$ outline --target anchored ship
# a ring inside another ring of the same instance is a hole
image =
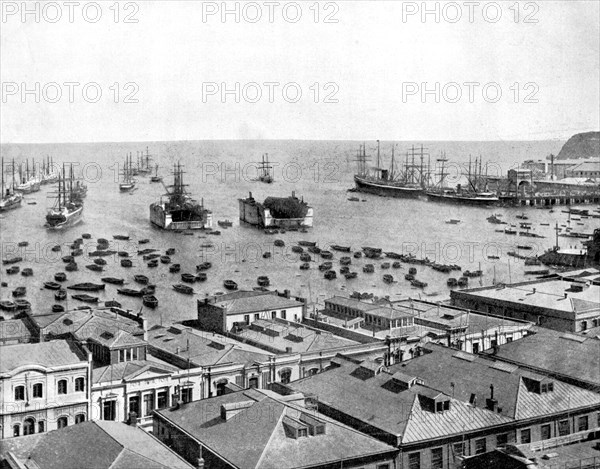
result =
[[[259,175],[258,180],[265,183],[269,184],[273,182],[273,177],[271,173],[272,166],[269,165],[268,158],[268,154],[264,154],[262,157],[262,161],[259,167]]]
[[[481,159],[479,159],[479,169],[477,158],[473,170],[471,160],[469,160],[469,168],[467,176],[467,186],[466,188],[459,184],[454,188],[445,187],[445,179],[444,166],[447,161],[444,154],[438,161],[442,164],[441,169],[440,179],[438,183],[425,192],[429,200],[444,202],[457,203],[471,205],[490,205],[497,204],[500,199],[495,193],[488,191],[487,186],[487,176],[483,176]]]
[[[149,149],[147,145],[145,155],[143,151],[138,153],[137,163],[136,174],[143,175],[149,175],[152,171],[150,164],[150,161],[153,159],[149,153]]]
[[[399,170],[395,167],[394,146],[392,146],[391,159],[391,165],[389,170],[381,168],[380,145],[379,140],[377,142],[377,166],[370,169],[367,166],[366,144],[361,145],[357,154],[358,170],[354,177],[357,191],[365,192],[394,197],[417,197],[424,193],[425,171],[423,164],[424,155],[422,145],[419,154],[417,154],[413,145],[411,156],[407,152],[404,168]],[[420,156],[420,167],[415,161],[415,156]],[[409,162],[409,155],[413,158]]]
[[[26,159],[25,170],[23,170],[23,166],[21,163],[19,166],[19,176],[20,184],[16,186],[16,190],[22,193],[29,193],[36,192],[40,190],[40,182],[35,176],[35,169],[31,173],[29,167],[29,161]],[[35,168],[35,163],[33,164],[34,168]]]
[[[43,161],[41,171],[41,184],[45,184],[54,183],[58,181],[59,175],[55,169],[53,161],[51,157],[48,155],[46,161]]]
[[[212,212],[204,207],[203,201],[199,203],[193,199],[186,189],[187,185],[183,184],[183,172],[181,164],[177,163],[174,167],[174,184],[171,186],[165,186],[167,193],[162,196],[159,202],[154,203],[150,205],[150,221],[155,225],[166,230],[187,230],[208,228],[212,227]]]
[[[292,196],[284,198],[278,197],[267,197],[262,204],[256,201],[250,192],[248,199],[239,199],[239,216],[241,221],[263,228],[307,228],[313,226],[313,209],[303,200],[297,198],[292,191]]]
[[[134,173],[132,163],[132,157],[130,153],[126,158],[122,174],[123,175],[123,179],[119,186],[120,191],[126,192],[131,190],[135,187],[136,181],[134,177]]]
[[[63,164],[62,176],[58,180],[58,190],[54,207],[47,212],[45,227],[51,230],[58,230],[67,228],[75,225],[82,221],[84,204],[79,200],[76,200],[73,196],[73,170],[71,165],[69,178],[67,178],[65,169]]]
[[[23,198],[22,194],[15,191],[14,170],[14,160],[12,166],[12,176],[10,185],[6,184],[4,178],[5,174],[4,169],[4,158],[2,158],[2,172],[0,200],[0,211],[6,211],[10,210],[15,209],[21,206]]]

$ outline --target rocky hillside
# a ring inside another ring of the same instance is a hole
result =
[[[574,135],[565,143],[558,155],[556,159],[571,159],[586,158],[596,156],[596,157],[600,156],[600,132],[587,132]]]

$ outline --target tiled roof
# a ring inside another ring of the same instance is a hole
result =
[[[5,340],[17,339],[28,340],[32,337],[32,332],[29,327],[28,321],[25,319],[12,319],[8,320],[0,321],[0,341]]]
[[[335,297],[328,298],[324,301],[346,307],[357,309],[363,311],[368,311],[379,308],[381,306],[370,303],[368,303],[351,298],[349,298],[338,296],[333,296]]]
[[[582,340],[572,340],[565,333],[536,326],[535,333],[516,341],[499,346],[495,357],[500,360],[505,360],[537,369],[587,382],[596,386],[600,386],[600,342],[597,338],[580,335],[572,335]]]
[[[393,453],[395,449],[313,411],[274,398],[261,391],[243,391],[187,404],[177,410],[165,409],[157,412],[182,428],[208,448],[237,468],[246,469],[287,469],[316,466],[337,463],[343,460],[377,454]],[[325,434],[309,437],[293,438],[287,435],[283,421],[286,417],[298,420],[304,412],[326,424]],[[221,406],[250,400],[245,409],[228,420],[221,419]]]
[[[162,469],[172,468],[189,469],[193,467],[151,435],[138,428],[119,423],[99,420],[86,422],[46,433],[35,435],[37,438],[26,437],[18,438],[22,444],[16,445],[10,440],[3,442],[0,452],[16,451],[17,456],[28,467],[37,467],[45,469],[78,469],[83,468],[106,469],[124,469],[139,468]]]
[[[253,294],[247,295],[241,295],[233,297],[224,295],[217,298],[214,305],[225,309],[227,315],[236,315],[254,312],[302,306],[302,303],[294,299],[282,297],[276,294],[269,292],[250,292]]]
[[[46,367],[55,367],[67,365],[77,365],[83,363],[87,363],[87,359],[79,348],[72,343],[65,340],[57,340],[48,342],[7,345],[2,346],[0,353],[0,373],[9,372],[17,367],[38,365]]]

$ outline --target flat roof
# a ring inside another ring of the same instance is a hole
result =
[[[7,373],[19,367],[26,366],[59,367],[61,366],[87,364],[87,358],[79,348],[72,342],[64,340],[55,340],[47,342],[18,344],[12,345],[2,345],[0,348],[0,373]]]
[[[281,296],[275,292],[237,292],[229,294],[215,297],[214,300],[208,304],[225,309],[227,315],[235,315],[251,313],[261,311],[290,308],[303,306],[304,303],[292,298],[288,298]],[[199,300],[199,305],[202,305],[202,300]]]

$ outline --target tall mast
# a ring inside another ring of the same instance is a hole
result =
[[[4,198],[5,194],[4,187],[4,157],[2,157],[1,165],[2,165],[1,185],[1,192],[0,199]]]
[[[396,145],[392,145],[391,160],[391,170],[390,179],[394,180],[394,146]]]
[[[380,142],[381,141],[377,140],[377,167],[378,171],[380,167]]]

